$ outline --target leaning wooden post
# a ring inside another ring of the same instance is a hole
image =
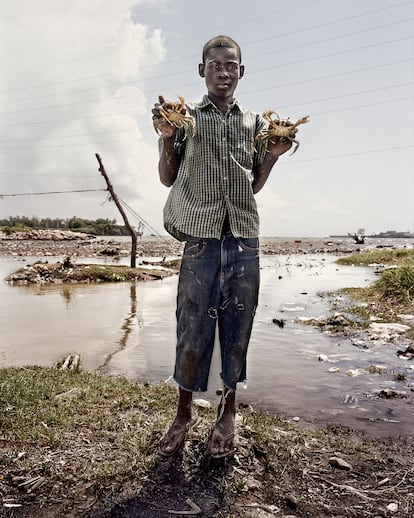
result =
[[[114,202],[118,209],[131,236],[132,243],[131,248],[131,260],[130,264],[131,268],[135,268],[136,266],[137,235],[133,228],[130,224],[128,220],[124,210],[115,192],[106,172],[101,159],[100,155],[96,153],[95,155],[99,164],[99,170],[103,176],[106,182],[109,191]]]

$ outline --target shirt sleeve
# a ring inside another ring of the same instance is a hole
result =
[[[257,166],[263,162],[266,154],[266,147],[268,146],[262,144],[261,142],[257,142],[256,139],[258,135],[263,129],[267,128],[268,125],[265,119],[259,114],[257,114],[256,118],[255,141],[255,150],[253,160],[253,167]]]
[[[178,157],[181,159],[184,153],[186,141],[185,139],[185,135],[184,128],[179,128],[176,134],[174,144],[174,148],[176,152]],[[160,156],[163,148],[163,140],[162,136],[160,136],[158,142],[158,143],[159,152]]]

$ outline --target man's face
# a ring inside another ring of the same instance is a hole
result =
[[[239,78],[243,77],[244,67],[239,64],[239,57],[236,49],[229,47],[217,47],[209,50],[205,59],[205,63],[199,65],[199,73],[201,77],[204,77],[208,93],[214,97],[219,97],[223,98],[232,97],[238,83]]]

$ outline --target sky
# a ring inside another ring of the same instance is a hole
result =
[[[124,202],[131,225],[146,222],[145,233],[164,233],[161,212],[169,191],[158,179],[158,138],[152,126],[151,109],[159,94],[172,101],[180,95],[190,102],[200,101],[205,92],[204,80],[197,75],[203,44],[214,35],[227,34],[240,43],[245,71],[235,95],[243,106],[258,112],[272,109],[294,121],[309,114],[310,122],[298,128],[299,149],[294,155],[280,157],[264,189],[257,196],[262,236],[325,236],[352,233],[364,228],[367,234],[389,230],[414,231],[414,1],[384,0],[265,0],[256,2],[211,0],[207,3],[196,0],[38,0],[0,0],[0,219],[15,216],[94,219],[107,218],[122,223],[121,215],[109,196],[94,153],[99,154],[117,195]]]

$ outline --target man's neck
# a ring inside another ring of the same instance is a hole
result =
[[[208,94],[208,96],[211,102],[217,107],[220,112],[225,113],[227,112],[229,107],[233,104],[234,100],[235,100],[233,96],[229,97],[219,97],[212,95]]]

